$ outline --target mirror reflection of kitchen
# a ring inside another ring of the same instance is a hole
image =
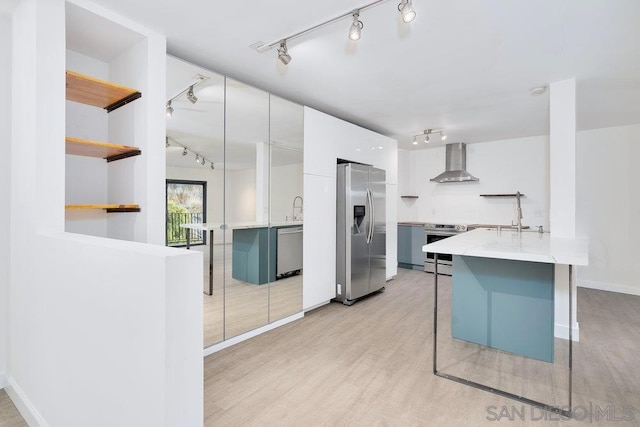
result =
[[[198,251],[203,254],[204,348],[302,311],[302,223],[304,212],[302,160],[303,134],[303,107],[244,84],[168,56],[167,65],[167,149],[167,245]]]
[[[271,94],[270,98],[271,154],[271,173],[270,177],[271,197],[270,207],[271,229],[276,235],[276,273],[270,287],[270,323],[302,311],[302,280],[304,200],[303,187],[303,107]]]

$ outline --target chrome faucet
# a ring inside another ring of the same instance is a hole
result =
[[[522,231],[522,217],[523,219],[521,204],[521,194],[518,190],[516,193],[517,213],[517,229],[520,234]]]
[[[303,198],[300,196],[296,196],[293,201],[292,214],[292,221],[296,221],[298,219],[302,220],[303,210]],[[299,212],[300,218],[296,217],[296,208],[299,208]],[[300,205],[298,206],[297,207],[296,203],[299,198],[300,202]]]

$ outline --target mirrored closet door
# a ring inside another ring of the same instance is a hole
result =
[[[204,331],[203,344],[205,348],[302,311],[302,250],[304,207],[303,182],[303,107],[248,85],[168,56],[167,65],[167,245],[198,251],[203,255]]]

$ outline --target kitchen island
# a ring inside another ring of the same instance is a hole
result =
[[[186,231],[187,249],[189,249],[191,240],[191,231],[198,231],[209,232],[209,243],[210,247],[209,256],[209,295],[211,295],[213,287],[213,244],[215,231],[223,232],[228,229],[232,231],[231,247],[232,253],[232,278],[254,284],[260,285],[275,281],[276,277],[277,244],[278,230],[284,228],[299,227],[303,225],[302,221],[288,221],[284,222],[244,222],[224,224],[220,223],[202,223],[180,224]],[[268,251],[269,246],[276,250]]]
[[[423,246],[423,251],[434,253],[436,260],[439,253],[453,255],[451,318],[451,338],[476,344],[484,348],[488,347],[548,363],[554,363],[554,286],[554,268],[558,265],[568,265],[569,277],[569,325],[572,325],[572,275],[574,265],[588,265],[588,242],[586,238],[563,238],[547,233],[487,230],[478,229]],[[571,414],[572,335],[569,327],[568,356],[568,379],[569,403],[567,407],[549,405],[509,392],[438,371],[437,363],[438,273],[434,274],[435,295],[434,302],[434,317],[433,370],[434,374],[547,409],[567,416]]]

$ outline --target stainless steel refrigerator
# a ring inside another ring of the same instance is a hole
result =
[[[370,166],[352,163],[346,163],[337,165],[337,200],[336,300],[350,306],[357,299],[384,288],[386,281],[386,233],[385,202],[386,186],[385,171]]]

